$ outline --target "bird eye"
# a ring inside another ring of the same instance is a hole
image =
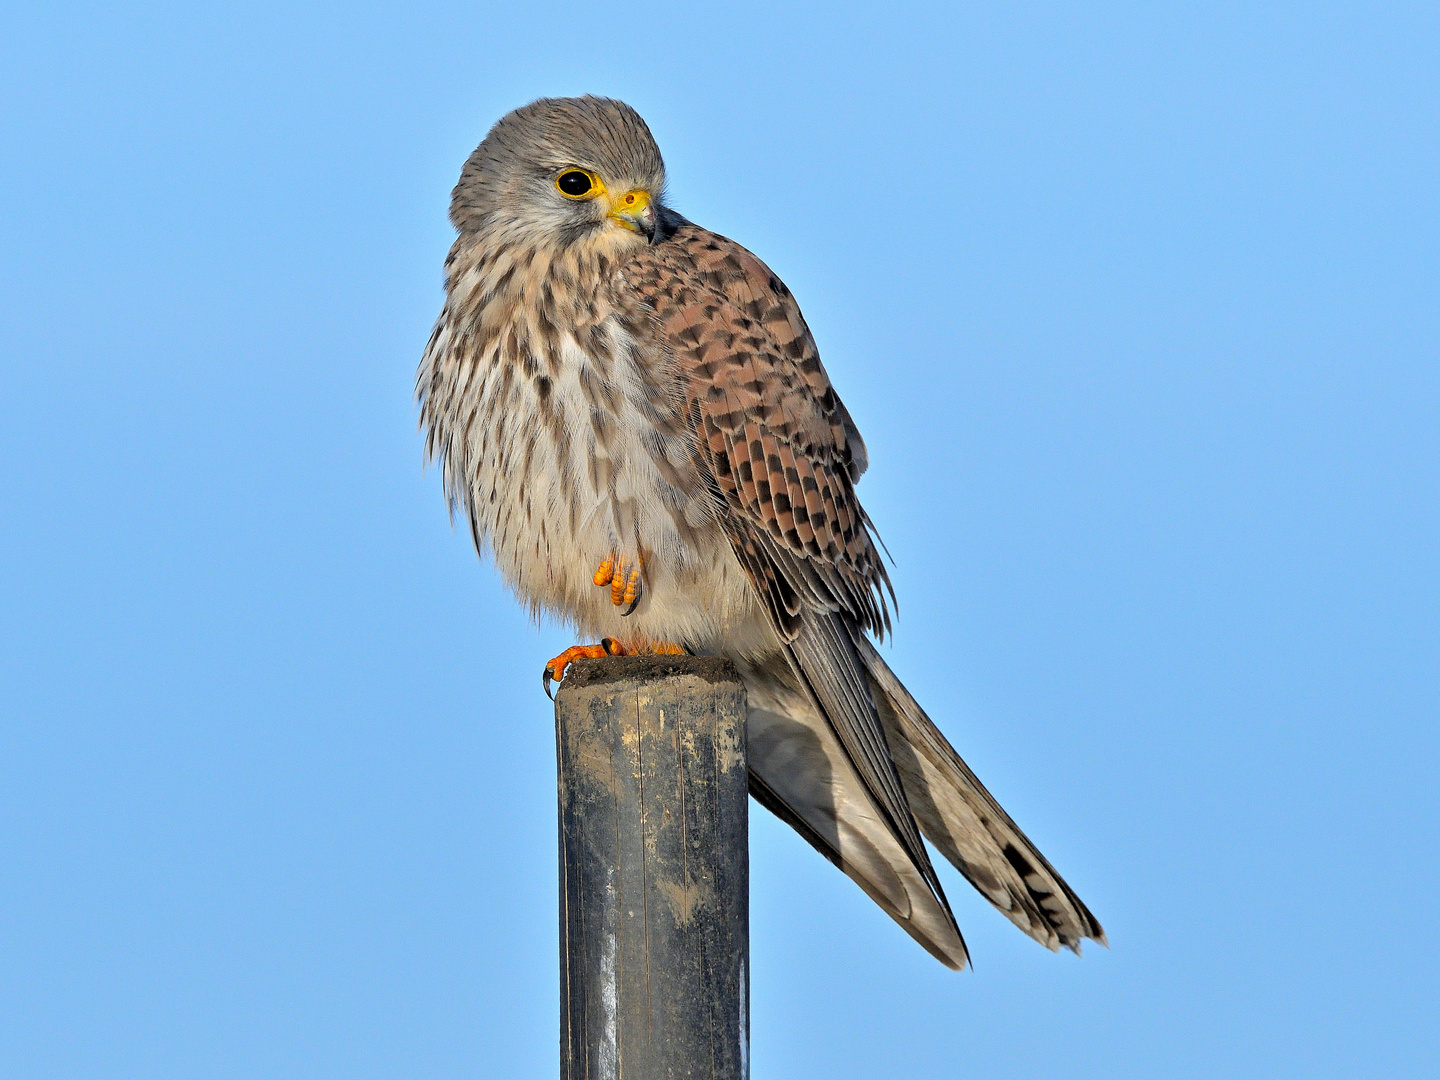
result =
[[[557,177],[555,183],[558,190],[567,197],[575,199],[591,198],[600,193],[601,187],[597,178],[586,170],[568,169]]]

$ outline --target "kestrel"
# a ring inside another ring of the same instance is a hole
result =
[[[973,774],[871,645],[888,630],[893,592],[855,486],[868,465],[865,444],[821,364],[816,344],[789,289],[758,258],[735,242],[693,224],[665,205],[663,159],[642,117],[620,101],[585,97],[538,100],[503,117],[465,163],[449,215],[459,235],[445,263],[446,300],[418,369],[417,392],[429,456],[440,459],[451,511],[464,511],[478,550],[489,550],[506,582],[534,613],[558,617],[598,644],[569,648],[545,667],[546,689],[576,657],[639,652],[686,652],[730,658],[747,684],[750,789],[757,800],[797,830],[942,963],[961,969],[969,957],[921,834],[1026,934],[1052,949],[1105,938],[1099,923]]]

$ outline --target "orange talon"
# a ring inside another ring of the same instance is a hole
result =
[[[596,571],[593,577],[593,583],[597,586],[603,586],[611,583],[614,572],[615,559],[612,557],[604,560]]]
[[[637,601],[640,590],[640,571],[638,567],[631,570],[625,586],[623,597],[625,603],[631,605]]]
[[[551,681],[562,681],[569,664],[575,660],[585,658],[599,658],[611,655],[630,655],[632,651],[613,639],[606,636],[598,645],[578,645],[570,647],[547,663],[542,674],[542,685],[547,695],[553,698],[550,688]]]
[[[610,583],[612,604],[619,606],[623,600],[625,589],[625,579],[623,569],[623,562],[617,557],[615,562],[613,577]]]

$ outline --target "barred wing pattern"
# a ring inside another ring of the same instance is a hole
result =
[[[755,535],[731,535],[749,569],[761,571],[760,585],[784,638],[794,638],[803,610],[843,610],[863,626],[882,636],[890,625],[885,595],[891,587],[852,485],[868,464],[862,439],[824,372],[813,338],[788,290],[758,258],[730,240],[686,223],[666,242],[645,250],[625,269],[626,276],[655,312],[663,338],[688,377],[692,417],[704,456],[728,507]]]

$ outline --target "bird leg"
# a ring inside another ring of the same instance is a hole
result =
[[[608,636],[595,645],[576,645],[569,648],[548,662],[542,674],[542,685],[547,695],[553,699],[551,681],[562,681],[570,663],[578,659],[642,654],[679,655],[687,652],[681,645],[663,642],[648,642],[627,646]]]
[[[620,615],[628,617],[638,604],[643,589],[641,561],[637,558],[631,566],[619,554],[613,554],[602,562],[591,580],[597,586],[610,586],[611,603],[617,606],[625,605]]]

